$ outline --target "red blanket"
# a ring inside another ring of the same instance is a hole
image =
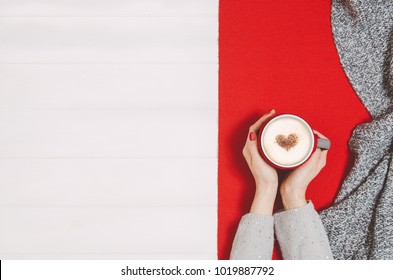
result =
[[[228,259],[234,236],[241,216],[249,211],[255,187],[252,176],[242,155],[242,148],[247,137],[248,127],[262,115],[273,108],[279,113],[295,113],[309,122],[312,128],[321,132],[331,140],[332,146],[328,154],[327,165],[308,187],[307,198],[312,200],[318,210],[328,207],[332,203],[341,183],[352,166],[352,160],[347,144],[354,126],[371,119],[369,115],[350,85],[341,66],[332,35],[330,21],[330,1],[322,0],[300,0],[296,1],[284,0],[267,1],[261,0],[221,0],[219,12],[219,138],[218,193],[218,259]],[[274,260],[280,258],[279,249],[276,245],[273,256]],[[280,208],[279,199],[275,209]]]

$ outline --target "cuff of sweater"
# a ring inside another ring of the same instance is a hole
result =
[[[274,214],[274,218],[275,224],[287,221],[288,220],[294,221],[308,219],[314,216],[317,214],[314,207],[313,203],[309,200],[306,205],[298,208],[287,210],[283,210],[278,212]]]
[[[273,225],[274,219],[274,217],[272,216],[263,215],[259,214],[251,213],[247,213],[249,214],[246,214],[242,217],[241,222],[243,224],[259,224],[262,226],[269,226]]]
[[[271,260],[274,240],[274,218],[270,216],[252,213],[248,213],[242,217],[233,243],[230,259],[241,259],[245,260],[258,259]]]
[[[274,225],[277,238],[281,248],[282,254],[284,259],[333,259],[327,236],[323,225],[318,214],[315,209],[313,204],[310,200],[306,205],[295,209],[279,212],[274,215]]]

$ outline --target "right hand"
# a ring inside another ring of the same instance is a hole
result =
[[[293,170],[283,181],[280,187],[280,193],[282,198],[283,204],[285,210],[297,208],[306,205],[307,203],[305,196],[306,191],[309,184],[319,173],[325,166],[327,157],[328,150],[323,150],[323,151],[319,148],[317,148],[311,157],[302,165]],[[327,138],[317,131],[313,130],[315,134],[322,138]]]

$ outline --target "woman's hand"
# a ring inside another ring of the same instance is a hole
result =
[[[322,150],[318,147],[313,154],[305,163],[294,170],[284,179],[282,183],[280,188],[280,192],[282,199],[283,205],[285,210],[296,208],[306,205],[307,203],[305,196],[306,191],[309,184],[319,173],[326,164],[327,154],[328,150]],[[322,138],[327,138],[317,131],[313,130],[317,135]]]
[[[277,170],[265,162],[259,153],[258,148],[257,134],[259,129],[264,122],[275,114],[274,108],[272,111],[266,114],[250,127],[248,136],[243,150],[243,154],[254,177],[256,185],[256,191],[254,200],[250,212],[259,214],[272,215],[273,207],[278,187],[278,179]]]

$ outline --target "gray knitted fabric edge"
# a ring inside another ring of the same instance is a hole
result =
[[[393,180],[392,157],[393,117],[393,1],[385,0],[332,0],[331,20],[334,39],[341,63],[346,74],[356,93],[374,119],[370,122],[362,124],[356,127],[349,142],[349,147],[355,158],[354,166],[342,185],[333,206],[319,213],[328,235],[333,254],[336,259],[393,259]]]

